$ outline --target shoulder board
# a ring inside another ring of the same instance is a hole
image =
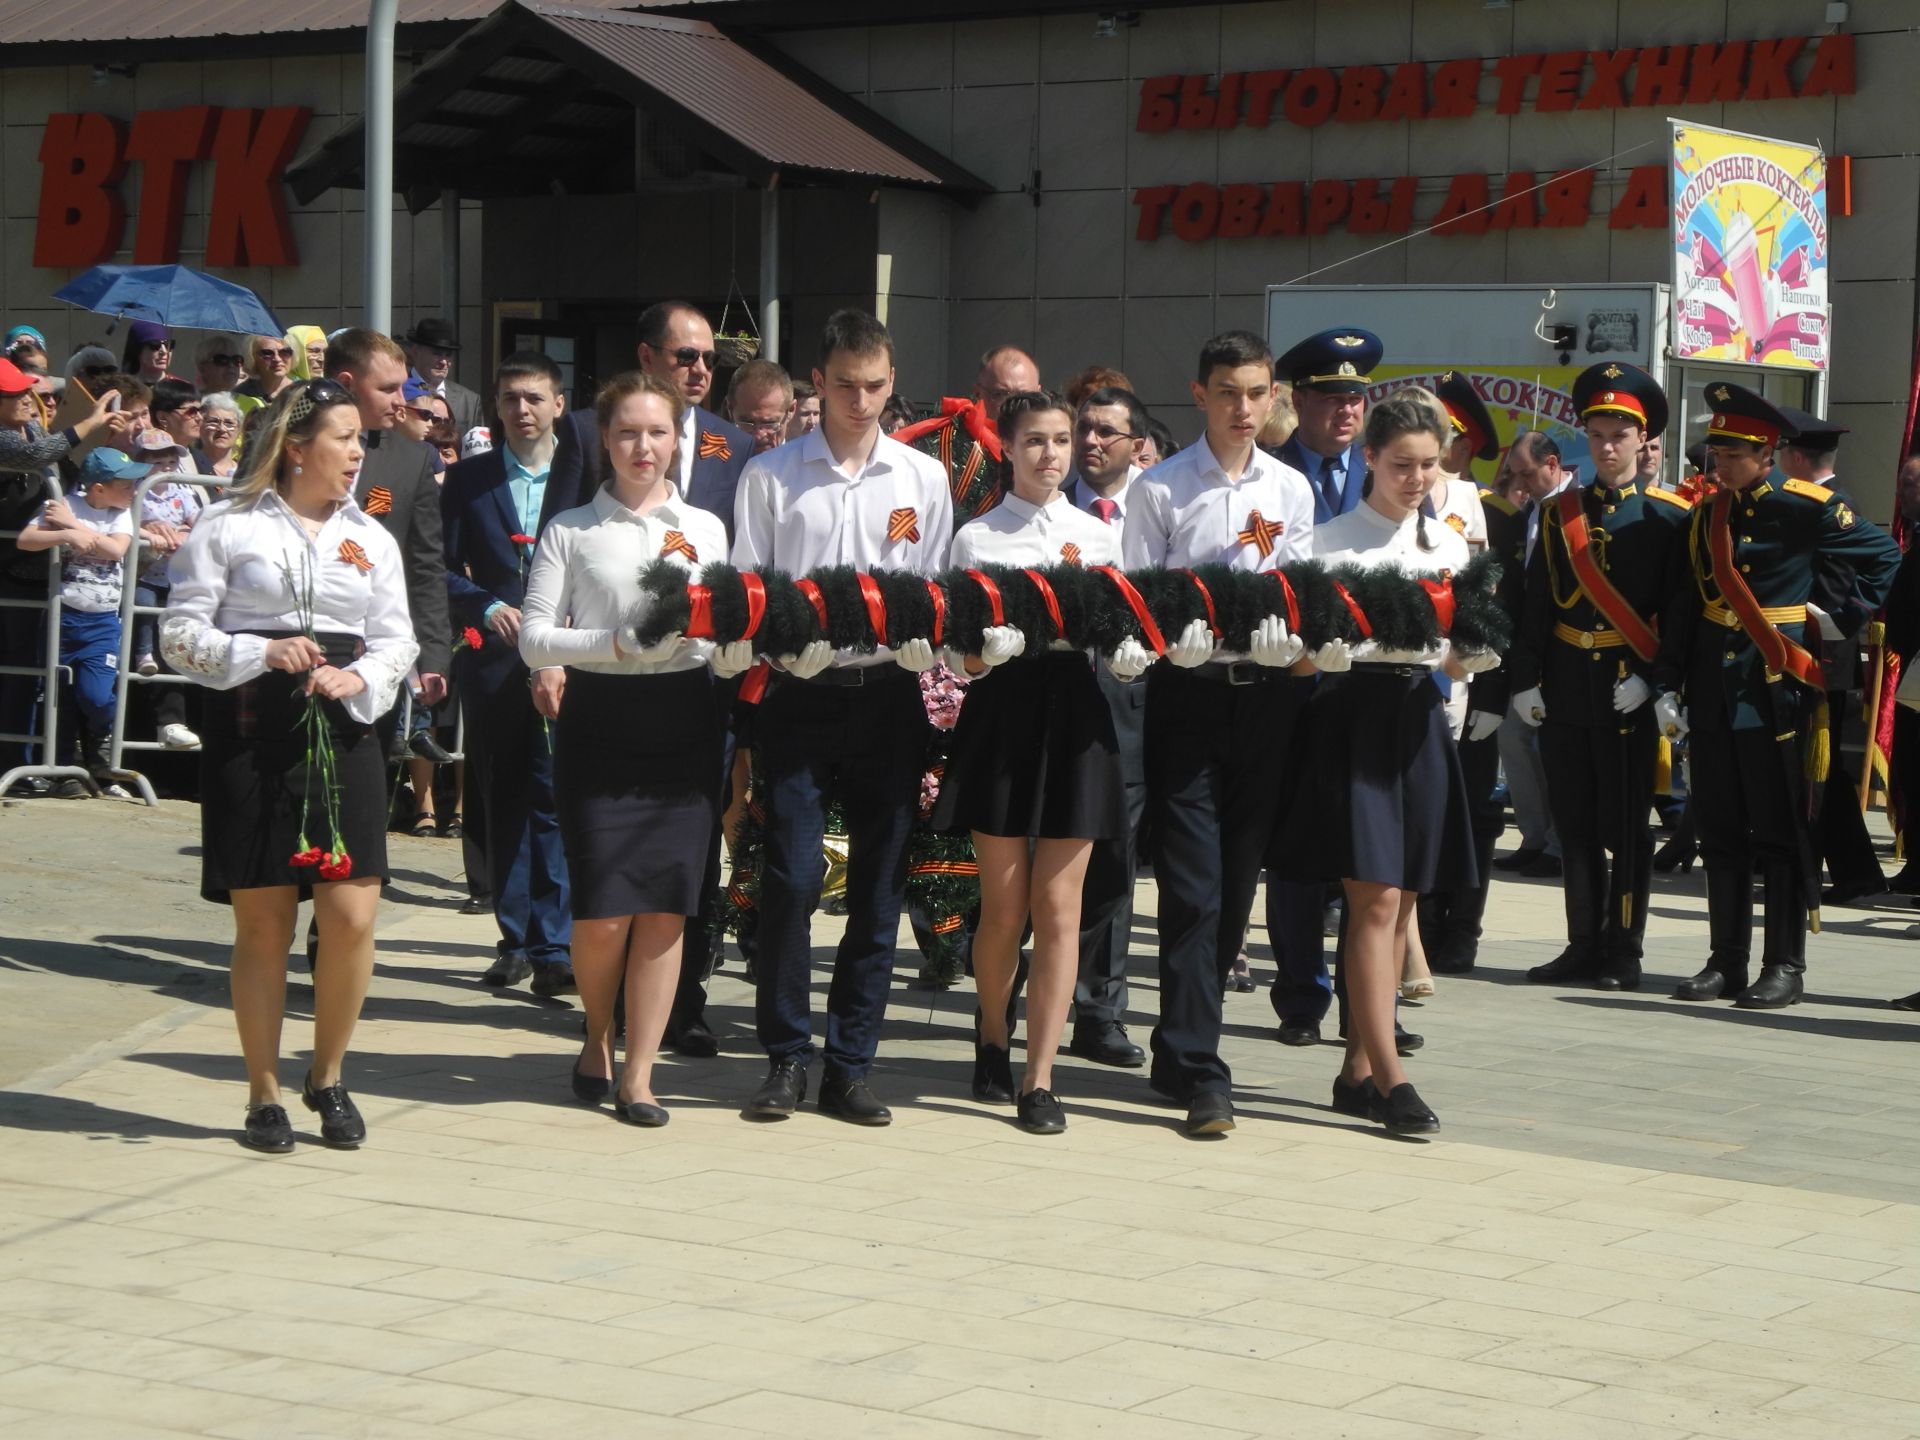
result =
[[[1657,486],[1649,486],[1643,492],[1647,498],[1661,501],[1685,511],[1693,509],[1693,503],[1685,497],[1673,491]]]
[[[1801,496],[1824,504],[1833,497],[1833,490],[1813,482],[1796,479],[1786,479],[1780,488],[1785,492]]]
[[[1517,516],[1519,509],[1504,497],[1490,490],[1481,489],[1479,493],[1479,498],[1483,506],[1508,516]]]

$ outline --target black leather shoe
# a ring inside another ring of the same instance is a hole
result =
[[[1407,1031],[1396,1020],[1395,1029],[1396,1052],[1401,1056],[1408,1056],[1424,1047],[1425,1040],[1423,1035]]]
[[[443,765],[453,763],[453,755],[442,747],[429,731],[422,731],[414,735],[408,743],[408,748],[413,756],[427,760],[436,765]]]
[[[670,1114],[664,1107],[648,1102],[633,1101],[617,1103],[616,1109],[622,1119],[631,1124],[648,1128],[659,1128],[669,1123]]]
[[[1369,1119],[1371,1107],[1377,1095],[1371,1076],[1351,1086],[1337,1075],[1333,1081],[1331,1107],[1337,1112],[1354,1118]]]
[[[1546,853],[1544,847],[1523,847],[1492,862],[1495,869],[1507,871],[1523,871]]]
[[[1710,965],[1691,977],[1679,983],[1674,992],[1674,998],[1687,1001],[1707,1001],[1736,995],[1746,988],[1746,970],[1744,965],[1732,973],[1727,973]]]
[[[1782,965],[1763,965],[1753,984],[1739,992],[1734,1002],[1737,1008],[1750,1009],[1777,1009],[1800,1003],[1803,997],[1804,987],[1801,972]]]
[[[1822,906],[1851,906],[1862,900],[1888,893],[1889,887],[1885,881],[1833,885],[1822,892],[1821,900]]]
[[[1560,857],[1543,853],[1535,858],[1519,872],[1523,878],[1557,878],[1562,876],[1564,871],[1563,863]]]
[[[1652,862],[1653,869],[1661,873],[1690,873],[1698,853],[1697,842],[1677,834],[1655,852]]]
[[[288,1113],[280,1104],[253,1105],[247,1111],[242,1142],[249,1147],[267,1153],[288,1153],[294,1149],[295,1141]]]
[[[582,1072],[576,1062],[571,1074],[571,1086],[574,1097],[582,1103],[597,1106],[606,1100],[611,1090],[611,1082],[608,1078],[588,1075]]]
[[[1894,999],[1889,1002],[1890,1007],[1899,1010],[1911,1012],[1920,1010],[1920,991],[1916,993]]]
[[[1095,1063],[1122,1068],[1140,1068],[1145,1062],[1145,1051],[1130,1040],[1124,1026],[1115,1021],[1091,1027],[1074,1029],[1069,1046],[1069,1053]]]
[[[1888,888],[1894,892],[1910,895],[1920,894],[1920,861],[1909,860],[1902,869],[1887,880]]]
[[[892,1119],[891,1110],[879,1101],[864,1078],[830,1078],[823,1081],[818,1103],[821,1112],[856,1124],[876,1127],[889,1125]]]
[[[1384,1125],[1389,1134],[1410,1135],[1434,1133],[1440,1129],[1440,1124],[1435,1114],[1420,1098],[1411,1083],[1403,1082],[1383,1097],[1376,1090],[1370,1106],[1369,1118]]]
[[[1638,991],[1643,979],[1641,962],[1638,956],[1623,954],[1606,957],[1601,964],[1593,983],[1595,989],[1609,992]]]
[[[1305,1047],[1319,1044],[1321,1040],[1321,1030],[1318,1022],[1283,1022],[1279,1028],[1277,1038],[1281,1044],[1294,1047]]]
[[[719,1045],[716,1037],[707,1024],[703,1015],[695,1015],[688,1019],[669,1026],[664,1042],[678,1054],[692,1058],[713,1058],[719,1054]]]
[[[457,913],[467,916],[488,915],[494,911],[491,896],[471,896],[460,905]]]
[[[976,1055],[971,1090],[974,1099],[983,1103],[1005,1105],[1014,1103],[1015,1097],[1008,1049],[982,1043],[976,1045]]]
[[[1017,1121],[1022,1128],[1033,1134],[1056,1134],[1064,1132],[1066,1124],[1063,1108],[1052,1092],[1042,1089],[1035,1089],[1021,1094],[1017,1102]]]
[[[793,1058],[772,1060],[768,1075],[745,1105],[744,1114],[756,1118],[787,1118],[805,1100],[808,1088],[807,1068],[804,1062]]]
[[[1457,976],[1473,973],[1477,960],[1476,947],[1463,946],[1459,948],[1445,947],[1429,953],[1429,970],[1436,975]]]
[[[323,1142],[338,1148],[357,1148],[366,1138],[366,1124],[343,1083],[316,1090],[309,1075],[303,1083],[302,1099],[305,1105],[321,1117]]]
[[[1194,1136],[1220,1135],[1232,1131],[1235,1127],[1234,1110],[1229,1096],[1223,1092],[1206,1091],[1195,1094],[1190,1103],[1184,1128],[1187,1135]]]
[[[575,976],[570,962],[545,963],[535,968],[530,987],[531,992],[537,997],[550,999],[575,990]]]
[[[1531,968],[1525,973],[1529,983],[1565,985],[1587,983],[1594,980],[1600,968],[1592,957],[1569,947],[1552,960]]]
[[[495,988],[508,988],[529,977],[533,971],[532,963],[523,953],[500,954],[493,963],[481,976],[482,983]]]

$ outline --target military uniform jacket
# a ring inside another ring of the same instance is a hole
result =
[[[1855,635],[1886,597],[1902,557],[1894,541],[1882,529],[1858,517],[1842,497],[1820,484],[1786,479],[1777,471],[1745,491],[1732,494],[1729,533],[1734,560],[1758,604],[1769,609],[1803,607],[1811,600],[1834,619],[1843,635]],[[1696,726],[1705,707],[1717,707],[1733,729],[1774,728],[1781,720],[1782,687],[1802,688],[1771,669],[1743,629],[1718,622],[1711,612],[1724,610],[1726,600],[1712,576],[1709,499],[1694,509],[1687,531],[1686,557],[1662,618],[1662,642],[1653,680],[1660,690],[1683,690]],[[1819,629],[1802,616],[1776,623],[1783,636],[1818,653]]]
[[[1487,550],[1498,559],[1502,571],[1495,596],[1513,623],[1516,635],[1519,631],[1525,586],[1526,512],[1493,492],[1483,490],[1480,497],[1486,523]],[[1510,663],[1473,675],[1469,710],[1499,714],[1506,710],[1512,688]]]
[[[1550,721],[1590,726],[1619,726],[1612,693],[1624,661],[1628,673],[1649,677],[1653,662],[1641,660],[1629,645],[1597,643],[1617,633],[1613,622],[1582,589],[1575,572],[1560,512],[1559,495],[1542,502],[1540,531],[1526,575],[1521,619],[1510,664],[1512,689],[1517,692],[1539,686]],[[1594,561],[1634,613],[1653,626],[1676,576],[1676,557],[1682,550],[1691,506],[1676,493],[1630,481],[1615,491],[1595,481],[1578,490]]]

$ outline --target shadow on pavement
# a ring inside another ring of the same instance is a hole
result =
[[[1888,1009],[1885,1023],[1829,1018],[1804,1013],[1797,1006],[1782,1010],[1741,1010],[1724,1001],[1694,1003],[1649,1001],[1632,997],[1614,998],[1598,995],[1559,995],[1563,1003],[1607,1008],[1636,1007],[1771,1030],[1854,1039],[1913,1043],[1920,1038],[1920,1027],[1901,1012]],[[1858,1003],[1839,1000],[1832,1001],[1811,992],[1806,998],[1812,1005]]]

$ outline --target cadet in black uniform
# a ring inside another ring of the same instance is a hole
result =
[[[1708,1000],[1732,995],[1741,1008],[1780,1008],[1802,999],[1807,921],[1819,887],[1810,820],[1818,767],[1806,764],[1807,724],[1822,693],[1825,677],[1807,645],[1818,640],[1805,610],[1810,599],[1832,618],[1843,637],[1856,633],[1887,595],[1901,556],[1894,542],[1824,485],[1786,478],[1774,469],[1775,450],[1788,425],[1782,413],[1753,391],[1720,381],[1706,391],[1714,412],[1707,433],[1720,490],[1694,510],[1688,530],[1689,569],[1665,606],[1654,683],[1661,693],[1655,708],[1662,730],[1677,739],[1692,725],[1692,798],[1708,880],[1711,952],[1703,971],[1678,986],[1677,999]],[[1752,873],[1758,865],[1765,887],[1764,946],[1759,976],[1748,985]]]
[[[1515,713],[1526,723],[1540,725],[1549,804],[1562,848],[1568,945],[1556,959],[1527,972],[1534,983],[1590,982],[1604,991],[1638,988],[1653,852],[1648,823],[1659,735],[1646,703],[1653,697],[1649,678],[1658,647],[1655,625],[1692,506],[1675,493],[1644,484],[1636,475],[1643,446],[1664,432],[1669,408],[1659,383],[1638,367],[1612,362],[1587,368],[1573,383],[1572,402],[1586,429],[1597,478],[1586,487],[1565,489],[1543,508],[1540,534],[1528,569],[1520,633],[1511,658]]]

